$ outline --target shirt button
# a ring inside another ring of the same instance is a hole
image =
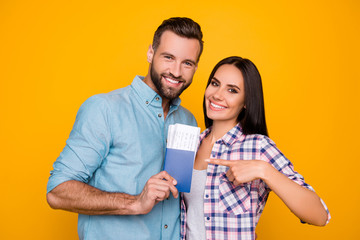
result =
[[[167,229],[168,227],[168,225],[164,225],[164,228]]]
[[[157,102],[160,98],[158,97],[156,97]]]
[[[204,196],[207,198],[209,198],[209,195],[207,194]]]
[[[149,101],[144,102],[147,104],[149,104]]]
[[[159,112],[158,117],[162,117],[162,114],[160,113]]]
[[[206,217],[206,220],[210,220],[210,217]]]

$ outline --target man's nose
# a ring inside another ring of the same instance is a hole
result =
[[[177,62],[173,62],[175,63],[173,64],[171,70],[171,74],[176,78],[182,77],[181,76],[181,63]]]

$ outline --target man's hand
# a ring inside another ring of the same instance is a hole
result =
[[[176,199],[178,196],[178,191],[175,186],[177,183],[175,179],[170,176],[167,172],[163,171],[151,177],[147,182],[143,190],[140,194],[135,196],[124,193],[116,192],[106,192],[89,185],[85,183],[73,180],[67,181],[60,184],[47,194],[47,199],[50,206],[55,209],[61,209],[73,212],[89,215],[132,215],[145,214],[151,211],[155,204],[169,197],[170,191]]]
[[[140,194],[136,196],[136,211],[140,214],[146,214],[151,211],[154,206],[159,202],[164,200],[169,197],[171,192],[176,199],[178,196],[178,191],[175,186],[177,183],[175,179],[169,175],[166,171],[163,171],[151,177],[147,182],[143,190]]]
[[[206,159],[205,161],[212,164],[220,165],[229,167],[229,168],[226,174],[227,178],[235,185],[237,186],[244,183],[250,182],[256,179],[262,178],[263,174],[264,167],[267,163],[263,161],[257,160],[231,160],[211,159]]]

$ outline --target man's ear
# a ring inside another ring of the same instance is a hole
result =
[[[154,54],[154,51],[152,45],[149,45],[149,47],[147,53],[147,59],[148,63],[152,63],[153,58]]]

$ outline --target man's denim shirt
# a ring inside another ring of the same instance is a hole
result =
[[[131,85],[106,94],[100,94],[89,98],[81,107],[78,112],[75,123],[65,147],[53,166],[47,187],[47,193],[58,185],[66,181],[75,180],[83,182],[107,192],[118,192],[136,195],[140,193],[149,178],[162,170],[166,144],[167,129],[170,124],[181,123],[196,126],[196,120],[190,112],[181,106],[179,98],[173,100],[168,114],[165,120],[162,105],[162,98],[142,81],[144,77],[136,76]],[[169,199],[157,204],[150,213],[143,215],[106,216],[104,215],[92,216],[79,214],[78,225],[78,231],[80,239],[104,239],[108,240],[115,239],[180,239],[180,208],[179,199],[174,199],[172,195]]]

